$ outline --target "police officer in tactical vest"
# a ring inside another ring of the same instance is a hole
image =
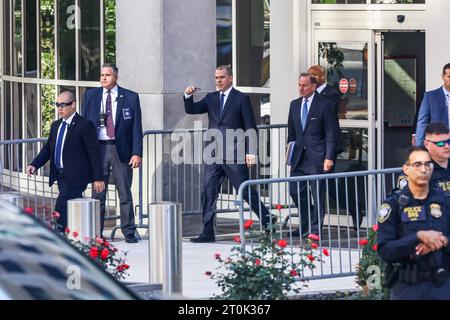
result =
[[[401,190],[396,190],[390,194],[380,208],[378,217],[379,227],[377,242],[379,255],[388,265],[385,276],[387,282],[386,286],[391,287],[391,300],[400,300],[450,299],[450,253],[448,237],[450,233],[450,197],[446,197],[441,189],[430,187],[430,179],[433,172],[433,162],[427,150],[422,147],[412,147],[408,152],[406,163],[403,166],[403,170],[408,179],[408,185]]]
[[[440,122],[436,122],[430,124],[426,127],[424,145],[430,154],[433,161],[434,168],[430,183],[432,186],[443,190],[446,196],[450,196],[450,169],[448,165],[450,156],[450,132],[448,126]],[[398,187],[402,189],[407,185],[407,178],[404,174],[399,177]]]

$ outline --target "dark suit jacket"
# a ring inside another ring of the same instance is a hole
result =
[[[222,117],[220,117],[219,102],[220,91],[209,93],[199,101],[194,103],[192,95],[189,99],[184,99],[185,111],[189,114],[199,114],[208,113],[209,124],[208,129],[217,129],[223,135],[223,160],[236,162],[245,163],[245,154],[257,154],[257,136],[249,143],[242,141],[236,141],[232,144],[232,148],[226,148],[226,130],[231,129],[236,130],[241,129],[249,134],[256,133],[256,124],[250,100],[248,96],[233,88],[230,92],[229,97],[227,98]],[[215,145],[219,149],[220,145]]]
[[[137,93],[118,86],[117,109],[115,123],[115,143],[120,160],[124,163],[128,163],[130,159],[134,154],[142,157],[143,151],[143,137],[141,113],[140,101]],[[85,94],[82,109],[85,117],[95,123],[98,134],[99,126],[99,117],[102,101],[103,87],[87,90]]]
[[[327,84],[320,94],[322,96],[328,100],[332,106],[334,114],[335,114],[337,119],[339,118],[339,108],[340,98],[341,96],[338,91],[331,86]]]
[[[291,168],[291,171],[295,171],[299,165],[300,161],[302,157],[307,157],[309,163],[304,165],[314,169],[309,171],[323,172],[323,164],[325,159],[334,160],[336,149],[335,125],[336,119],[329,101],[316,93],[312,102],[308,115],[305,132],[301,123],[301,110],[303,99],[301,98],[292,101],[290,107],[288,119],[288,143],[295,140],[295,145]]]
[[[101,163],[100,151],[95,128],[91,122],[76,113],[66,133],[62,157],[64,168],[64,176],[69,186],[80,186],[88,184],[94,181],[102,181],[104,178],[103,171],[103,167]],[[56,142],[58,129],[62,121],[62,118],[52,123],[49,137],[46,143],[36,158],[32,161],[31,165],[38,169],[50,160],[50,172],[49,185],[51,186],[57,178],[57,172],[54,161]]]
[[[320,92],[320,95],[328,100],[333,108],[332,110],[336,117],[336,121],[335,125],[336,125],[335,131],[336,143],[336,154],[343,152],[343,143],[341,137],[341,133],[339,121],[339,112],[340,98],[341,96],[339,92],[331,86],[327,84],[324,89]],[[329,160],[337,161],[336,160],[336,155],[334,158]]]
[[[427,125],[433,122],[442,122],[448,126],[449,126],[448,119],[448,110],[446,98],[443,91],[443,87],[438,88],[438,89],[431,91],[425,93],[420,107],[419,112],[417,123],[416,134],[416,145],[422,145],[424,140],[425,134],[425,130]]]

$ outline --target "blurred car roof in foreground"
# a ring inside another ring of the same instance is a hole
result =
[[[31,216],[25,214],[17,207],[10,203],[0,199],[0,300],[62,300],[71,299],[94,300],[122,300],[137,299],[137,297],[124,286],[78,251],[67,241],[54,233],[43,224]]]

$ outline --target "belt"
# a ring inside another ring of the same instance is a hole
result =
[[[104,144],[114,145],[115,144],[115,140],[99,140],[99,143]]]
[[[435,280],[438,272],[436,271],[429,271],[425,272],[421,271],[418,271],[417,274],[417,280],[420,281],[431,281]],[[439,268],[440,273],[439,276],[443,278],[447,278],[450,277],[450,270],[446,268],[442,268],[440,270]]]

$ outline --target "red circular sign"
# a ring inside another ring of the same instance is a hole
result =
[[[340,91],[344,94],[347,93],[347,92],[349,88],[349,84],[347,79],[343,78],[344,79],[341,79],[339,83],[339,87]]]
[[[349,81],[349,89],[350,93],[354,94],[357,90],[357,83],[356,79],[352,78]]]

